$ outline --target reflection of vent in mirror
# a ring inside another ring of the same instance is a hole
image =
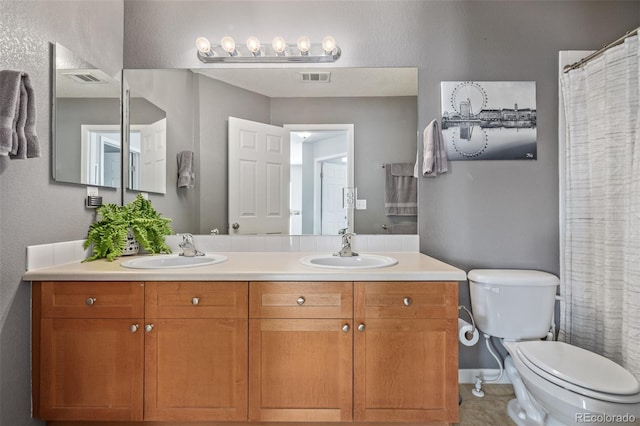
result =
[[[90,73],[83,72],[79,73],[72,72],[68,73],[63,73],[63,75],[73,80],[74,82],[84,84],[90,84],[107,83],[106,81],[102,80],[94,75]]]
[[[330,72],[301,72],[300,75],[302,82],[311,83],[329,83],[331,74]]]

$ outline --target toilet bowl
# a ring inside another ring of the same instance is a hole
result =
[[[589,424],[640,424],[640,383],[630,372],[614,362],[602,356],[563,342],[539,340],[548,336],[552,321],[556,290],[559,281],[554,275],[539,271],[523,270],[486,270],[471,270],[468,274],[471,297],[472,311],[479,330],[488,335],[500,338],[509,355],[505,361],[505,369],[513,384],[516,398],[509,402],[507,411],[514,422],[521,426]]]
[[[502,341],[510,356],[505,361],[506,372],[513,384],[517,399],[510,401],[508,408],[508,413],[515,423],[522,426],[539,425],[604,424],[636,424],[640,419],[640,385],[633,375],[617,364],[599,355],[562,342],[548,341],[535,341],[517,342]]]

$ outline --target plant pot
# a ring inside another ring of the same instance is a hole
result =
[[[136,239],[134,233],[130,228],[127,235],[127,242],[126,246],[123,251],[122,255],[124,256],[129,255],[134,255],[139,253],[139,244]]]

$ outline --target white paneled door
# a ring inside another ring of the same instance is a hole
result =
[[[290,217],[289,194],[290,161],[289,132],[280,127],[233,117],[229,117],[228,147],[229,151],[228,187],[229,217],[229,234],[288,234]]]
[[[148,192],[166,193],[166,117],[156,122],[142,127],[140,131],[141,142],[140,179],[140,188]]]

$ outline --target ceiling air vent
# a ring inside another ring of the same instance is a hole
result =
[[[300,72],[301,82],[310,83],[329,83],[331,74],[330,72]]]
[[[72,72],[63,73],[63,75],[73,80],[74,82],[83,84],[106,83],[106,82],[93,74],[85,72],[80,72],[76,73]]]

